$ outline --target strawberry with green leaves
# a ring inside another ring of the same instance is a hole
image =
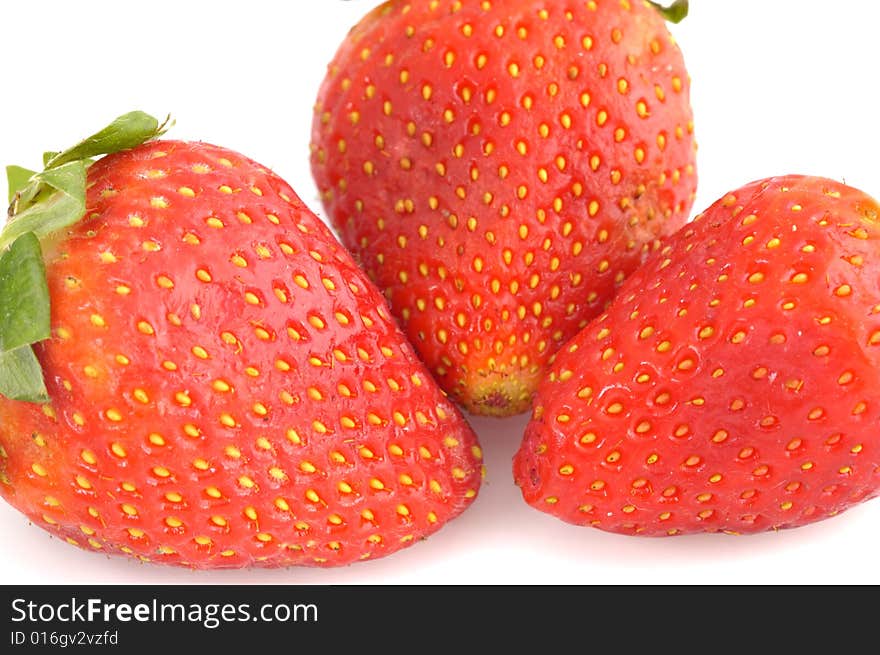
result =
[[[238,153],[208,144],[161,140],[155,119],[134,111],[69,151],[48,155],[43,173],[11,168],[12,216],[0,237],[0,345],[0,495],[38,525],[84,549],[197,568],[298,565],[338,565],[389,554],[434,532],[469,505],[481,484],[481,455],[475,435],[434,383],[388,313],[384,299],[331,234],[278,176]],[[92,164],[89,157],[112,152]]]
[[[602,0],[572,3],[559,0],[392,0],[373,10],[352,31],[334,58],[317,100],[312,133],[312,168],[330,218],[368,273],[386,293],[394,313],[441,386],[472,413],[511,415],[528,409],[534,387],[552,353],[603,309],[625,278],[657,247],[658,239],[685,223],[696,188],[695,149],[688,77],[680,51],[664,24],[670,12],[639,0]],[[687,2],[674,4],[679,20]]]
[[[877,431],[880,391],[880,205],[866,194],[826,178],[787,176],[754,182],[727,195],[665,243],[664,248],[626,282],[608,310],[560,350],[538,393],[534,413],[513,468],[526,502],[569,522],[627,534],[662,535],[720,531],[746,533],[799,526],[834,515],[880,493],[880,444]]]

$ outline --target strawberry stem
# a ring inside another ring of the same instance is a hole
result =
[[[664,18],[668,21],[676,24],[681,22],[688,14],[689,8],[689,4],[688,0],[675,0],[671,5],[665,6],[657,2],[650,1],[650,4],[654,6]]]

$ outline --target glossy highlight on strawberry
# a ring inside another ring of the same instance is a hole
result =
[[[332,62],[317,100],[312,135],[312,168],[330,218],[344,241],[387,295],[394,313],[441,386],[472,413],[511,415],[528,409],[534,388],[553,352],[602,310],[626,277],[657,247],[658,239],[685,223],[696,188],[695,149],[688,77],[680,52],[657,9],[646,2],[622,0],[569,3],[561,0],[392,0],[375,9],[354,28]]]
[[[799,526],[832,516],[880,493],[880,443],[876,429],[880,395],[880,206],[865,193],[828,179],[790,175],[753,182],[725,196],[677,234],[625,284],[611,306],[560,351],[538,393],[534,413],[514,464],[515,477],[527,502],[568,522],[626,534],[667,535],[706,532],[750,533]]]
[[[481,455],[476,437],[452,403],[444,398],[393,321],[381,295],[326,228],[279,177],[240,154],[205,143],[156,141],[104,157],[89,168],[86,218],[43,244],[51,301],[51,338],[34,346],[46,378],[47,405],[0,398],[0,495],[41,527],[86,550],[196,568],[304,565],[334,566],[390,554],[433,533],[470,504],[481,482]]]

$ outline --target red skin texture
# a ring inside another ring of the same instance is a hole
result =
[[[876,495],[880,489],[880,446],[876,428],[880,403],[880,206],[866,194],[828,179],[790,176],[755,182],[727,195],[668,241],[662,250],[628,280],[609,309],[561,350],[538,392],[534,414],[514,463],[514,475],[527,503],[569,522],[626,534],[659,535],[722,531],[746,533],[798,526],[829,517]]]
[[[155,142],[99,160],[89,171],[88,215],[45,253],[52,306],[52,338],[36,346],[52,402],[46,406],[0,399],[0,495],[40,526],[82,548],[195,568],[303,565],[333,566],[386,555],[434,532],[470,504],[481,482],[478,440],[452,403],[444,398],[393,321],[381,295],[324,226],[279,177],[236,153],[204,143]]]
[[[674,232],[688,217],[696,186],[695,150],[688,78],[681,54],[658,11],[641,3],[597,2],[596,7],[559,0],[495,0],[488,11],[476,0],[461,2],[391,1],[374,10],[355,27],[337,53],[318,96],[312,134],[312,169],[328,213],[343,240],[386,294],[396,317],[443,388],[473,413],[506,415],[526,411],[536,384],[551,354],[604,308],[621,282],[657,247],[657,238]]]

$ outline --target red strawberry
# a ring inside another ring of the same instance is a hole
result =
[[[473,413],[504,415],[524,412],[550,355],[605,307],[617,288],[664,236],[684,224],[696,189],[695,151],[688,79],[682,57],[659,12],[645,2],[536,0],[392,0],[375,9],[356,26],[337,54],[317,99],[312,136],[312,167],[326,207],[345,244],[358,255],[369,275],[384,289],[397,318],[443,388]]]
[[[789,176],[754,182],[724,197],[674,237],[624,285],[609,309],[561,350],[537,395],[536,408],[514,466],[516,479],[527,502],[566,521],[629,534],[658,535],[719,531],[746,533],[798,526],[828,517],[880,493],[880,442],[876,431],[880,401],[880,206],[864,193],[824,178]]]
[[[390,316],[382,296],[323,225],[279,177],[242,155],[209,144],[156,141],[102,158],[88,170],[87,216],[56,239],[43,240],[51,305],[51,338],[34,346],[46,377],[47,404],[0,399],[0,495],[40,526],[82,548],[195,568],[297,565],[338,565],[389,554],[434,532],[470,504],[480,484],[480,451],[474,434],[451,402],[445,399]]]

